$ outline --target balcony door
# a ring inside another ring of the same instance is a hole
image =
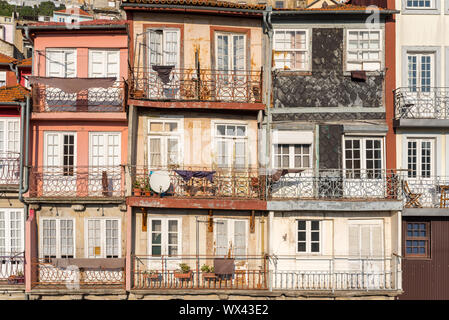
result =
[[[222,101],[248,101],[250,96],[249,92],[250,88],[246,87],[249,82],[245,73],[246,63],[246,35],[242,34],[222,33],[215,33],[216,55],[216,60],[217,72],[215,76],[215,89],[216,99]]]
[[[73,78],[77,76],[77,65],[76,61],[77,57],[77,53],[76,49],[46,49],[46,73],[47,77],[69,78]],[[49,87],[46,87],[44,91],[45,93],[46,111],[76,111],[76,107],[77,93],[64,93],[61,89]]]
[[[43,183],[43,196],[65,196],[76,197],[78,188],[77,184],[76,155],[76,133],[70,132],[44,132],[44,166],[41,170],[42,177],[42,181],[37,181],[36,183]],[[39,180],[39,173],[35,178]],[[78,186],[82,189],[85,185]]]
[[[20,272],[24,273],[24,214],[23,209],[15,208],[0,208],[0,278],[6,278],[11,275],[16,275]]]
[[[386,188],[385,174],[383,171],[384,165],[383,138],[379,137],[345,137],[344,142],[344,160],[343,195],[348,198],[381,198],[385,196]]]
[[[148,81],[145,90],[148,90],[148,94],[149,98],[166,99],[179,98],[180,94],[180,82],[187,79],[181,79],[184,75],[177,70],[180,66],[180,30],[175,28],[164,28],[162,29],[149,29],[147,32],[147,58],[147,63],[148,69],[144,71],[143,78]],[[153,67],[160,68],[154,71]],[[164,70],[162,67],[169,68]]]
[[[436,75],[435,70],[435,54],[426,52],[407,52],[407,79],[409,96],[405,98],[405,106],[406,110],[401,110],[403,114],[405,113],[407,117],[418,118],[437,118],[446,117],[446,110],[443,108],[446,102],[441,100],[442,106],[439,101],[435,101],[435,80]]]
[[[112,88],[90,88],[88,91],[88,97],[89,111],[122,111],[122,99],[120,85],[120,50],[101,50],[95,49],[93,50],[89,50],[89,78],[115,77],[116,81]]]
[[[89,195],[94,196],[106,196],[104,197],[120,196],[122,188],[122,173],[120,165],[121,163],[121,136],[120,132],[90,132],[89,137]]]
[[[149,233],[148,252],[149,256],[148,263],[148,268],[151,270],[155,270],[159,272],[163,272],[167,271],[171,272],[179,268],[179,263],[183,262],[188,264],[193,267],[194,260],[190,260],[182,261],[182,252],[181,245],[182,241],[181,230],[181,218],[164,218],[148,218]]]
[[[20,122],[20,118],[16,117],[4,117],[0,119],[0,185],[19,184],[19,157],[20,139],[19,134]]]

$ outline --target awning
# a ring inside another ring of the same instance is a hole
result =
[[[42,84],[47,85],[50,87],[57,88],[67,93],[75,93],[92,88],[109,88],[113,86],[116,80],[116,77],[98,78],[72,78],[50,77],[45,77],[29,76],[28,78],[30,84]]]

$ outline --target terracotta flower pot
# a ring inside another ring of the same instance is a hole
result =
[[[174,277],[180,279],[191,279],[192,275],[192,271],[190,271],[186,273],[174,273]]]
[[[141,195],[141,191],[140,188],[134,188],[133,190],[133,194],[136,196],[140,196]]]

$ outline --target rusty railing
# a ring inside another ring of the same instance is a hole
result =
[[[43,166],[41,167],[35,167],[31,168],[30,177],[30,197],[68,197],[72,198],[77,197],[106,198],[116,198],[123,197],[125,188],[124,183],[124,166]]]
[[[262,100],[262,71],[249,71],[197,69],[173,69],[167,78],[160,77],[157,72],[146,68],[134,68],[132,83],[130,85],[130,98],[137,99],[162,100],[177,100],[184,101],[188,100],[201,101],[233,102],[260,103]]]
[[[125,81],[117,81],[111,88],[92,88],[75,93],[69,93],[65,92],[60,89],[41,84],[36,84],[32,86],[33,104],[33,112],[121,112],[125,111],[127,86]]]
[[[24,252],[14,253],[8,253],[0,252],[0,284],[5,284],[9,285],[16,284],[24,284]]]
[[[221,256],[213,256],[201,255],[195,256],[173,256],[163,255],[161,256],[133,256],[133,289],[212,289],[245,290],[268,289],[268,261],[266,256],[235,256],[228,258]],[[228,268],[227,270],[218,270],[216,260],[224,261]],[[180,269],[180,263],[189,267],[188,271]],[[207,266],[209,270],[204,268]]]
[[[17,152],[2,152],[0,155],[0,185],[19,185],[19,160],[20,154]]]
[[[109,286],[119,288],[124,288],[125,284],[125,267],[115,268],[91,267],[79,267],[76,262],[77,259],[70,259],[72,264],[62,267],[57,265],[54,260],[60,260],[62,259],[42,258],[34,258],[32,261],[32,287],[64,287],[69,289],[82,288],[104,287]],[[78,259],[81,260],[89,260],[93,260],[94,263],[96,259]],[[110,258],[110,260],[114,260],[114,258]]]
[[[198,168],[193,167],[161,168],[154,168],[129,166],[133,184],[132,194],[135,196],[157,196],[183,198],[219,198],[242,199],[262,199],[264,192],[262,184],[259,183],[258,172],[256,169]],[[151,181],[157,179],[156,176],[164,176],[159,179],[168,180],[169,188],[163,191],[153,189]]]

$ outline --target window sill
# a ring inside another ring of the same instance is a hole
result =
[[[307,70],[295,70],[277,69],[273,69],[273,71],[283,75],[301,76],[312,76],[312,72]]]
[[[381,76],[383,75],[383,71],[381,70],[377,70],[379,71],[365,71],[366,75],[367,77],[372,76]],[[343,76],[347,77],[351,77],[351,72],[356,71],[363,71],[365,70],[355,70],[349,71],[345,70],[343,73]]]
[[[441,13],[439,8],[431,8],[427,9],[423,8],[418,8],[414,9],[410,8],[405,8],[403,9],[402,9],[400,14],[403,15],[438,15]]]

